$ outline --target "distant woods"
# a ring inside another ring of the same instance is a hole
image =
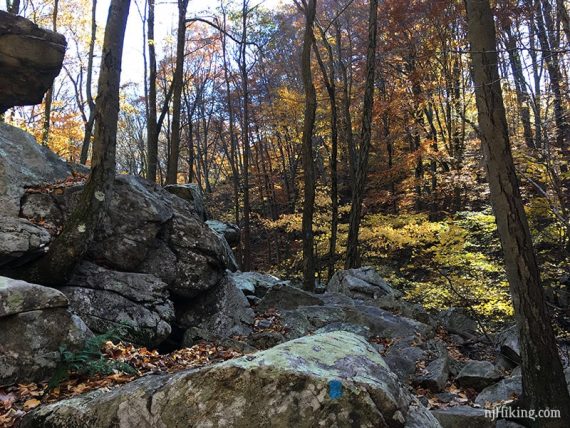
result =
[[[145,77],[137,83],[123,78],[119,100],[116,163],[119,172],[138,174],[158,183],[193,182],[200,186],[219,215],[241,226],[240,258],[243,270],[278,264],[288,257],[296,257],[307,288],[314,287],[313,279],[326,280],[338,267],[354,267],[366,261],[368,248],[362,244],[368,232],[361,229],[371,213],[425,213],[434,221],[453,213],[487,206],[488,187],[478,142],[482,131],[478,121],[474,83],[471,76],[465,4],[443,0],[384,1],[350,0],[295,0],[276,10],[250,0],[221,1],[206,15],[199,15],[187,0],[166,4],[152,0],[138,0],[132,3],[131,18],[141,29],[139,64],[125,64],[124,69],[138,68]],[[561,254],[570,247],[569,179],[570,137],[568,73],[570,25],[567,2],[552,0],[498,0],[492,10],[497,31],[498,73],[504,97],[506,123],[524,203],[555,229]],[[7,10],[28,17],[41,26],[65,33],[69,45],[63,72],[41,106],[11,109],[4,119],[30,131],[39,140],[70,161],[90,164],[97,119],[95,105],[104,27],[95,21],[101,0],[39,1],[6,1]],[[282,239],[288,229],[277,225],[286,217],[291,230],[299,230],[298,247]],[[158,26],[157,17],[166,12],[175,17],[171,34]]]

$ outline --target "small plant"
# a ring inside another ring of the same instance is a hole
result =
[[[48,385],[51,390],[74,374],[82,376],[109,375],[117,372],[121,372],[129,374],[136,374],[136,369],[127,363],[109,358],[103,351],[104,344],[109,341],[117,341],[121,339],[120,329],[114,329],[102,334],[93,336],[87,339],[82,350],[75,352],[71,352],[64,346],[60,347],[60,361],[53,376],[50,380]]]

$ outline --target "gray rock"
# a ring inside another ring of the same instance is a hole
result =
[[[510,362],[515,365],[519,365],[521,362],[519,337],[516,325],[511,327],[504,330],[497,335],[497,345],[501,354]]]
[[[344,331],[359,335],[367,339],[371,336],[369,328],[365,326],[347,323],[339,322],[328,324],[314,332],[317,334],[326,333],[336,331]]]
[[[284,281],[272,275],[259,272],[241,272],[237,271],[229,275],[229,277],[244,294],[249,295],[255,295],[261,298],[267,293],[267,291],[277,284],[289,284],[289,281]]]
[[[280,333],[272,331],[264,331],[260,332],[254,333],[248,337],[247,341],[249,344],[257,349],[262,350],[268,349],[278,345],[286,341],[286,338]]]
[[[306,306],[291,310],[282,310],[281,314],[287,329],[287,337],[292,338],[300,337],[313,332],[331,323],[345,323],[363,326],[370,330],[370,335],[388,338],[402,338],[417,335],[428,336],[433,334],[433,329],[429,326],[391,313],[372,306],[360,305],[349,306],[341,305],[328,305],[326,306]]]
[[[46,309],[57,308],[67,308],[69,303],[65,295],[56,289],[50,288],[35,284],[0,276],[0,319],[12,315],[24,312]]]
[[[168,185],[164,187],[165,190],[173,194],[186,201],[190,205],[192,212],[196,214],[201,220],[206,221],[207,219],[207,214],[204,202],[203,194],[198,184],[194,183],[187,184]]]
[[[64,213],[57,203],[57,198],[53,195],[49,193],[25,193],[21,200],[21,206],[20,215],[25,218],[34,222],[43,221],[55,228],[63,226],[64,220]]]
[[[83,347],[86,339],[91,333],[79,317],[73,315],[65,308],[49,308],[38,310],[32,310],[5,317],[0,318],[0,386],[20,382],[37,382],[45,380],[53,375],[56,367],[61,358],[60,352],[62,348],[72,351],[77,351]]]
[[[33,187],[46,184],[51,184],[61,180],[65,180],[72,172],[71,167],[48,149],[38,144],[30,134],[4,123],[0,123],[0,217],[18,217],[20,210],[20,201],[27,187]]]
[[[164,282],[170,285],[173,284],[176,279],[177,267],[177,257],[164,241],[157,239],[154,246],[149,251],[146,257],[136,269],[136,272],[152,274],[159,278]]]
[[[443,428],[495,428],[495,421],[485,415],[485,410],[480,408],[475,408],[467,406],[460,406],[441,409],[431,410],[431,414],[437,419]]]
[[[281,284],[276,284],[269,289],[269,290],[261,300],[257,306],[257,311],[264,311],[271,308],[282,309],[295,309],[302,306],[307,306],[322,305],[323,303],[320,298],[316,295],[294,287],[289,285]]]
[[[104,218],[94,237],[94,241],[88,250],[88,259],[116,270],[135,272],[137,267],[144,261],[155,242],[155,239],[164,226],[173,216],[173,211],[170,205],[169,194],[163,191],[159,186],[134,176],[116,176],[113,195],[107,214]]]
[[[235,248],[239,244],[240,240],[240,230],[238,226],[234,224],[220,221],[218,220],[207,220],[206,223],[210,229],[224,237],[230,246],[230,247]]]
[[[503,377],[493,364],[487,361],[475,361],[475,360],[467,363],[458,375],[456,380],[462,387],[473,388],[478,391],[480,391],[498,381]]]
[[[94,332],[104,333],[114,329],[121,331],[125,339],[144,346],[154,346],[159,344],[167,338],[171,332],[171,323],[174,319],[174,309],[167,292],[167,285],[152,275],[135,273],[111,271],[84,261],[76,271],[66,287],[62,287],[61,291],[66,294],[69,299],[73,311],[79,315]]]
[[[401,344],[397,344],[389,348],[384,357],[385,361],[394,373],[396,373],[402,382],[407,383],[411,381],[416,372],[416,362],[425,359],[427,356],[426,352],[422,349],[416,346],[409,346],[410,344],[406,341]]]
[[[51,239],[49,232],[41,227],[31,223],[23,218],[11,217],[0,218],[0,267],[5,268],[16,267],[38,258],[44,254]]]
[[[522,395],[522,376],[519,375],[506,378],[493,385],[489,386],[482,390],[480,394],[475,398],[475,403],[485,407],[486,402],[492,403],[502,401],[511,400]]]
[[[186,328],[183,345],[187,346],[193,344],[197,338],[201,339],[212,340],[234,336],[246,336],[251,333],[254,320],[254,314],[245,296],[237,289],[233,283],[224,278],[218,286],[208,292],[191,300],[177,308],[177,322],[182,328]]]
[[[4,113],[9,107],[27,105],[40,104],[46,91],[52,86],[55,78],[59,73],[61,69],[67,44],[64,36],[58,33],[42,29],[29,20],[4,11],[0,11],[0,62],[2,66],[0,70],[0,113]]]
[[[368,300],[367,304],[376,306],[383,309],[399,314],[405,317],[413,319],[426,324],[434,324],[434,320],[432,318],[421,305],[408,302],[396,297],[396,295],[391,294],[389,295],[383,296],[374,300]]]
[[[417,377],[414,383],[424,388],[426,388],[434,392],[440,392],[445,388],[449,375],[449,371],[448,356],[437,358],[437,359],[428,364],[424,373]]]
[[[148,376],[107,393],[94,393],[41,407],[26,416],[22,422],[22,427],[96,426],[100,428],[115,426],[132,427],[136,426],[177,427],[183,422],[184,426],[220,426],[249,427],[266,426],[307,428],[316,426],[339,427],[353,426],[366,427],[388,426],[392,427],[433,428],[440,426],[430,413],[401,385],[376,351],[361,337],[345,332],[334,332],[295,340],[252,355],[203,368],[164,376]]]
[[[439,314],[439,318],[443,326],[451,333],[457,334],[466,337],[471,337],[477,333],[477,322],[470,317],[464,309],[458,308],[451,308]]]
[[[333,276],[327,286],[327,291],[332,292],[341,293],[353,298],[377,299],[382,296],[389,295],[400,297],[402,293],[394,289],[383,279],[379,275],[373,267],[363,267],[362,268],[345,270],[337,272]]]
[[[177,258],[177,270],[175,282],[170,287],[170,291],[174,294],[181,297],[193,297],[217,285],[224,275],[226,267],[231,263],[227,258],[227,254],[224,249],[225,241],[209,229],[204,222],[192,214],[187,203],[179,198],[172,198],[172,206],[174,210],[174,216],[170,223],[166,234],[169,246]]]

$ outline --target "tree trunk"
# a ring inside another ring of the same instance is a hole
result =
[[[148,87],[148,106],[147,129],[147,165],[146,178],[152,182],[156,182],[156,178],[158,157],[158,140],[157,117],[157,74],[156,53],[154,36],[155,16],[155,0],[148,0],[147,38],[149,62]]]
[[[51,112],[53,97],[53,84],[46,93],[45,98],[44,122],[43,126],[42,139],[42,146],[48,146],[51,120]],[[54,0],[54,3],[52,15],[52,30],[57,33],[57,23],[59,4],[59,0]]]
[[[86,83],[86,97],[89,110],[89,116],[87,121],[85,124],[85,130],[80,157],[80,163],[85,165],[87,161],[90,146],[95,115],[95,102],[92,96],[92,81],[93,73],[94,51],[95,46],[97,29],[96,16],[97,0],[93,0],[92,4],[91,29],[91,35],[89,47]]]
[[[119,108],[119,97],[121,66],[124,36],[129,9],[130,0],[111,0],[104,39],[96,105],[95,132],[91,173],[78,201],[76,208],[64,225],[63,231],[50,246],[47,254],[34,265],[29,267],[23,276],[28,280],[50,286],[60,286],[66,283],[76,264],[82,259],[92,240],[96,229],[106,211],[111,199],[115,174],[116,139]]]
[[[377,37],[377,16],[378,0],[370,0],[368,35],[368,42],[366,66],[366,79],[363,108],[361,131],[359,139],[359,149],[357,155],[356,181],[353,187],[353,191],[351,201],[351,209],[349,217],[349,230],[347,248],[347,257],[345,265],[346,269],[360,266],[359,242],[358,238],[361,219],[362,204],[364,197],[368,166],[369,153],[371,142],[371,131],[373,107],[375,68]]]
[[[570,400],[549,316],[546,309],[537,262],[533,247],[529,228],[520,193],[510,146],[507,124],[500,83],[493,16],[488,0],[466,0],[468,23],[468,35],[471,46],[473,73],[482,143],[491,195],[491,200],[503,249],[507,273],[520,337],[523,380],[523,403],[531,409],[558,409],[561,413],[561,419],[539,419],[536,423],[542,427],[566,427],[570,418]]]
[[[240,59],[239,63],[242,86],[243,108],[242,125],[243,163],[243,227],[241,233],[242,265],[241,267],[243,271],[249,270],[251,262],[250,245],[250,213],[251,209],[250,204],[249,173],[250,148],[249,129],[249,94],[248,83],[247,60],[247,38],[248,4],[248,0],[243,0],[242,7],[242,32],[240,46]]]
[[[172,82],[173,88],[172,124],[171,129],[170,151],[168,159],[166,184],[177,184],[179,154],[181,135],[181,104],[183,84],[183,76],[186,28],[186,13],[188,4],[188,0],[178,0],[178,24],[176,54],[176,65]]]
[[[302,140],[303,154],[302,159],[303,163],[304,193],[302,224],[303,248],[303,288],[308,291],[314,291],[315,285],[315,265],[313,223],[315,192],[315,185],[313,151],[313,144],[312,144],[317,102],[311,67],[311,51],[314,41],[313,28],[316,12],[316,0],[309,0],[304,10],[306,23],[305,27],[301,60],[301,68],[305,98],[304,122]]]

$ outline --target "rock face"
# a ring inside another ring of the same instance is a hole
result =
[[[427,410],[399,384],[397,378],[387,367],[377,352],[361,337],[345,332],[335,332],[299,339],[253,355],[204,368],[165,376],[148,376],[111,392],[90,394],[43,407],[26,416],[22,423],[22,427],[96,426],[102,428],[116,426],[178,427],[183,422],[184,426],[219,426],[252,427],[256,426],[335,427],[355,426],[364,427],[407,427],[428,428],[440,426]]]
[[[55,78],[60,73],[66,48],[66,41],[64,35],[41,29],[30,21],[0,10],[0,114],[13,106],[40,104],[44,94],[52,85]]]
[[[276,284],[289,284],[289,281],[284,281],[272,275],[259,272],[238,272],[233,273],[229,276],[230,280],[234,282],[239,289],[246,295],[256,296],[260,298],[264,297],[267,292]]]
[[[154,346],[159,344],[167,338],[171,332],[170,324],[174,319],[174,309],[167,290],[167,285],[153,275],[124,272],[111,271],[87,262],[80,265],[67,286],[60,289],[69,298],[71,306],[76,313],[84,320],[91,330],[97,333],[104,333],[114,329],[120,330],[123,334],[124,339],[146,346]]]
[[[192,210],[201,220],[206,221],[208,216],[206,211],[203,194],[198,184],[192,183],[182,185],[178,184],[165,186],[165,190],[173,194],[186,201],[191,206]]]
[[[239,244],[240,240],[240,230],[238,226],[234,224],[229,223],[216,220],[207,220],[206,223],[210,229],[224,237],[230,246],[230,247],[235,248]]]
[[[456,379],[461,386],[474,389],[480,391],[490,385],[500,380],[502,376],[492,363],[487,361],[470,361],[459,373]]]
[[[229,338],[236,335],[241,336],[249,335],[252,331],[252,327],[254,320],[254,313],[242,292],[226,277],[219,285],[209,292],[191,300],[184,304],[179,304],[177,310],[177,323],[186,331],[183,341],[183,346],[192,346],[196,339],[216,340]]]
[[[0,277],[0,386],[21,381],[41,381],[52,374],[60,358],[60,350],[62,346],[69,350],[76,350],[82,347],[85,340],[91,333],[82,321],[67,310],[68,300],[60,291],[50,288],[2,277]]]
[[[327,287],[327,291],[332,292],[341,293],[353,298],[361,298],[376,299],[382,296],[390,295],[399,297],[402,293],[394,289],[382,278],[379,275],[373,267],[363,267],[362,268],[340,271],[334,274]]]
[[[482,390],[480,394],[475,398],[475,403],[484,406],[488,402],[490,403],[509,400],[522,395],[522,376],[519,374],[502,380],[494,385],[489,386]]]
[[[49,232],[43,228],[32,223],[24,219],[7,217],[5,218],[0,218],[0,267],[5,266],[9,266],[13,267],[24,264],[44,254],[47,245],[51,239]]]
[[[25,187],[32,187],[44,184],[48,184],[65,179],[72,174],[72,168],[51,151],[35,142],[32,136],[22,130],[0,122],[0,214],[5,217],[18,217],[20,210],[20,201],[25,192]]]

